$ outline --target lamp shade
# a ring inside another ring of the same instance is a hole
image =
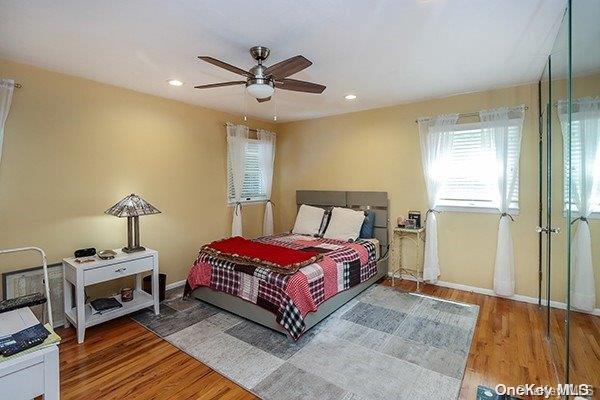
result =
[[[133,217],[160,213],[160,211],[142,198],[134,194],[132,194],[120,200],[120,201],[105,211],[106,214],[113,215],[117,217]]]

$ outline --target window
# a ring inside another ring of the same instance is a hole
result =
[[[490,142],[489,135],[485,135],[480,123],[456,125],[451,136],[451,143],[447,158],[439,168],[443,169],[443,183],[441,188],[440,200],[438,204],[441,210],[456,211],[482,211],[487,209],[497,212],[497,191],[496,172],[497,164],[494,143]],[[519,121],[515,120],[509,127],[508,150],[508,164],[516,165],[519,155]],[[518,167],[509,171],[509,174],[517,174],[515,191],[509,208],[514,212],[518,211],[519,187]],[[509,182],[513,176],[509,176]]]
[[[572,169],[571,180],[572,184],[571,199],[572,199],[571,208],[572,212],[577,213],[578,209],[575,201],[576,192],[582,189],[578,186],[583,182],[582,169],[584,160],[582,158],[582,120],[577,120],[577,113],[573,113],[571,124],[571,163]],[[593,179],[591,196],[594,206],[592,206],[592,218],[600,218],[600,140],[589,142],[596,145],[596,149],[586,149],[589,155],[587,162],[591,164],[586,166],[587,169],[591,168]],[[565,161],[564,166],[564,209],[566,214],[569,203],[569,198],[568,171],[569,165]],[[585,121],[589,124],[597,123],[598,127],[595,132],[600,132],[600,117],[595,121]],[[569,154],[565,154],[564,160],[568,160]],[[564,146],[565,153],[568,147]],[[587,134],[593,134],[591,131]]]
[[[262,157],[261,151],[262,147],[258,140],[249,139],[246,144],[245,165],[245,174],[241,199],[241,202],[267,201],[267,197],[261,169],[262,165],[261,161]],[[227,170],[228,176],[228,199],[229,203],[235,203],[235,194],[230,160],[228,158],[228,166]]]

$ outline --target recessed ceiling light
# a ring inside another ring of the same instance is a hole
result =
[[[357,96],[353,94],[349,94],[345,96],[345,99],[348,100],[353,100],[357,98]]]
[[[171,79],[167,81],[171,86],[176,86],[178,87],[183,85],[183,82],[179,80],[175,79]]]

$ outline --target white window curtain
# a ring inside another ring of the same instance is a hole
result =
[[[444,173],[451,145],[451,127],[457,124],[459,114],[448,114],[438,116],[434,118],[422,118],[418,120],[420,143],[422,156],[422,167],[426,185],[428,204],[428,209],[426,219],[426,238],[424,254],[423,279],[432,283],[436,282],[440,274],[440,267],[438,254],[437,231],[437,221],[435,213],[435,208],[440,199],[441,188],[444,182]]]
[[[493,283],[494,292],[498,295],[505,296],[513,296],[515,284],[514,273],[514,254],[513,243],[510,228],[510,222],[512,218],[509,213],[509,207],[518,187],[519,165],[524,106],[511,109],[506,107],[490,110],[480,111],[479,115],[482,125],[482,133],[484,140],[490,144],[495,160],[495,169],[491,171],[490,178],[496,191],[495,196],[495,205],[501,213],[499,224]],[[510,129],[511,125],[517,129]],[[512,119],[508,118],[510,112]]]
[[[571,268],[571,305],[575,308],[585,311],[592,311],[595,306],[595,282],[592,259],[592,248],[591,235],[588,220],[590,215],[600,202],[600,97],[587,97],[572,101],[571,121],[569,125],[568,110],[568,104],[564,101],[558,102],[558,111],[563,133],[564,153],[565,160],[570,160],[571,174],[571,199],[567,206],[571,207],[578,221],[575,234],[571,244],[572,263]],[[568,185],[567,176],[564,185]],[[570,133],[570,148],[569,145],[569,131]]]
[[[235,204],[233,212],[233,216],[231,236],[242,236],[242,208],[241,199],[245,170],[246,143],[248,142],[249,130],[247,126],[228,123],[226,128],[227,132],[227,142],[228,156],[231,167],[235,200]]]
[[[14,81],[9,79],[0,79],[0,166],[1,164],[3,143],[5,122],[6,122],[9,112],[11,104],[13,94],[14,86]]]
[[[272,235],[274,231],[273,212],[273,205],[271,201],[271,196],[273,175],[275,154],[275,147],[276,137],[275,133],[263,130],[258,130],[257,135],[261,148],[261,168],[262,180],[264,187],[264,191],[267,197],[264,214],[263,225],[263,236]]]

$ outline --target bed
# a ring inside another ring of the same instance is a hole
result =
[[[308,248],[322,252],[322,259],[301,268],[293,274],[286,275],[258,267],[249,268],[209,257],[201,253],[190,269],[186,290],[194,297],[282,333],[295,340],[327,316],[387,274],[388,224],[388,203],[387,192],[353,191],[303,191],[296,191],[296,205],[305,204],[323,208],[340,207],[369,210],[375,214],[374,239],[359,239],[354,242],[349,242],[291,234],[282,234],[254,239],[258,242],[302,250]]]

